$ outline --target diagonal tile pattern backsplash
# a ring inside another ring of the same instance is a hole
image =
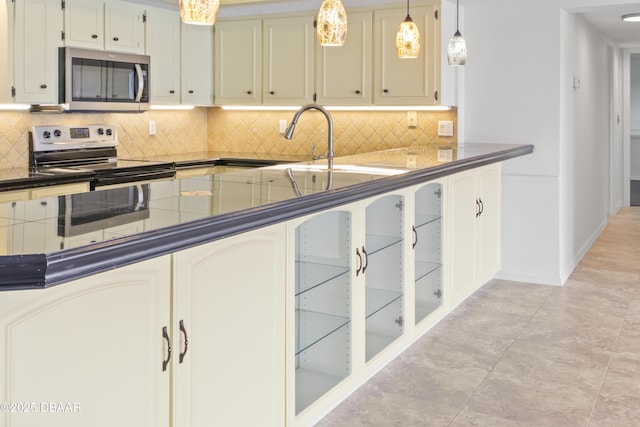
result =
[[[218,108],[196,108],[189,111],[149,111],[142,114],[103,113],[52,114],[20,112],[0,112],[0,168],[23,167],[28,166],[28,131],[31,126],[59,124],[77,125],[101,123],[116,124],[118,131],[120,144],[118,148],[119,157],[132,159],[150,156],[209,151],[218,151],[244,153],[285,154],[310,155],[312,142],[316,144],[316,154],[323,154],[327,149],[327,125],[324,116],[316,111],[308,111],[301,115],[293,140],[286,140],[279,134],[278,121],[283,118],[288,124],[293,117],[294,111],[229,111]],[[442,146],[455,145],[457,137],[437,137],[437,120],[453,120],[456,131],[457,110],[441,112],[418,112],[418,127],[409,129],[407,125],[406,112],[333,112],[335,140],[334,148],[337,156],[404,147],[437,145]],[[157,135],[148,136],[149,123],[156,120]]]

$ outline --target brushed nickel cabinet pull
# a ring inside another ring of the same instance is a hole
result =
[[[179,324],[179,328],[182,333],[184,337],[184,351],[179,354],[179,363],[182,364],[185,356],[187,354],[188,348],[188,336],[184,325],[184,321],[180,320]]]
[[[171,358],[171,353],[172,351],[170,339],[168,333],[166,325],[162,330],[162,335],[163,339],[165,339],[167,343],[167,357],[162,363],[162,372],[166,371],[168,365]]]

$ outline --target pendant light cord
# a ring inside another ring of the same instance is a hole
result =
[[[409,16],[409,0],[407,0],[407,16]]]
[[[457,0],[456,3],[456,31],[459,32],[459,0]]]

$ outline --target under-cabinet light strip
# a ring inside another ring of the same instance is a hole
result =
[[[152,110],[191,110],[195,108],[195,106],[191,105],[151,105],[150,108]]]
[[[359,107],[355,106],[326,106],[323,108],[333,111],[447,111],[451,110],[451,106],[363,106]],[[301,106],[240,106],[225,105],[220,107],[224,110],[235,111],[295,111],[301,108]]]
[[[0,104],[0,110],[28,110],[31,106],[27,104]]]

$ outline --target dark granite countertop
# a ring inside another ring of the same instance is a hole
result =
[[[85,171],[80,171],[64,174],[47,173],[46,171],[28,167],[16,168],[4,168],[0,169],[0,193],[54,185],[58,185],[81,182],[90,182],[94,175],[93,172]]]
[[[333,173],[329,174],[325,161],[288,163],[224,173],[176,179],[149,183],[144,215],[121,223],[117,220],[104,222],[104,227],[85,235],[64,232],[65,202],[70,196],[65,196],[0,204],[0,290],[31,289],[48,287],[93,274],[166,254],[403,188],[466,170],[528,154],[533,151],[533,145],[481,144],[468,144],[443,152],[426,148],[408,148],[335,158]],[[94,194],[104,205],[95,204],[98,216],[110,209],[109,189],[79,194]],[[297,197],[289,176],[293,177],[300,193]]]

